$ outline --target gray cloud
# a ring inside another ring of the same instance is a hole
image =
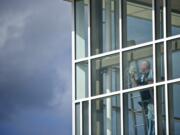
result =
[[[48,110],[48,108],[58,112],[62,116],[66,116],[71,114],[71,45],[70,39],[71,35],[71,26],[70,5],[62,1],[58,0],[48,1],[50,0],[34,0],[30,1],[18,0],[15,1],[11,0],[1,0],[0,3],[0,71],[0,120],[13,119],[20,111],[31,109],[37,109]]]

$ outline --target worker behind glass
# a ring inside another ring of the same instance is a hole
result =
[[[153,71],[152,71],[150,62],[148,60],[144,60],[140,63],[139,72],[138,74],[137,71],[134,66],[131,66],[129,70],[130,76],[130,87],[141,86],[153,83]],[[148,89],[141,91],[140,92],[141,101],[137,103],[144,109],[146,115],[147,121],[148,131],[148,135],[154,135],[154,111],[153,94],[153,90],[152,88],[148,88]]]
[[[140,92],[141,97],[142,101],[140,102],[139,103],[140,106],[145,109],[145,113],[147,116],[148,124],[147,122],[148,128],[148,135],[154,135],[154,113],[153,96],[153,92],[152,88],[150,88]],[[137,84],[139,86],[145,85],[153,83],[153,73],[151,67],[150,62],[146,60],[142,61],[142,62],[140,66],[140,72],[138,77]]]

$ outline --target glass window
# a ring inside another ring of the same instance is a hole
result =
[[[166,135],[166,119],[165,104],[165,91],[164,86],[158,86],[157,89],[157,99],[156,97],[157,101],[157,115],[158,131],[158,135]]]
[[[156,80],[157,82],[164,81],[164,44],[162,43],[157,43],[156,46]]]
[[[122,8],[123,8],[123,26],[124,30],[123,35],[123,46],[125,47],[134,45],[150,41],[152,41],[152,1],[150,0],[146,1],[140,0],[124,0]]]
[[[88,118],[89,114],[88,116],[89,110],[89,106],[88,101],[84,102],[82,104],[82,109],[83,113],[82,111],[83,115],[82,113],[83,117],[83,125],[82,123],[83,127],[83,135],[88,135],[89,133],[89,116]]]
[[[168,46],[167,45],[168,51],[168,58],[167,63],[168,61],[168,79],[174,79],[180,77],[180,69],[179,71],[180,67],[179,61],[180,55],[180,39],[175,39],[177,40],[172,40],[167,42]]]
[[[124,119],[125,135],[153,135],[155,134],[154,117],[154,107],[153,88],[149,88],[144,90],[127,93],[124,94],[124,100],[123,98],[124,104],[124,111],[123,109],[124,115]]]
[[[75,41],[76,49],[75,49],[76,51],[76,59],[81,58],[87,57],[88,53],[88,0],[75,0],[75,32],[76,34],[75,39],[76,43]]]
[[[167,0],[167,5],[166,3],[167,7],[167,34],[168,36],[172,36],[175,35],[180,34],[180,4],[179,0]]]
[[[92,37],[91,44],[91,54],[93,55],[101,53],[110,51],[115,50],[119,48],[119,46],[118,42],[119,36],[118,32],[119,28],[118,23],[119,25],[119,0],[91,0],[91,39]]]
[[[150,46],[146,47],[145,47],[128,51],[123,53],[123,84],[125,89],[134,87],[144,85],[153,83],[153,72],[152,47]]]
[[[77,63],[76,66],[76,94],[75,92],[76,99],[78,99],[88,97],[88,63],[86,60],[85,62]]]
[[[170,116],[169,120],[170,120],[169,122],[170,130],[169,130],[171,135],[179,135],[180,133],[180,109],[179,105],[180,101],[179,94],[180,96],[180,82],[172,84],[171,83],[168,87],[169,91],[168,89],[169,94],[168,92],[169,96],[169,118]]]
[[[164,27],[163,20],[163,0],[155,0],[155,25],[156,39],[164,38],[163,37],[163,25]]]
[[[115,54],[117,55],[113,55],[100,58],[92,60],[92,91],[92,95],[96,95],[105,93],[109,93],[110,92],[119,90],[120,87],[118,86],[120,85],[119,80],[119,54]]]
[[[80,104],[79,103],[75,105],[75,131],[76,135],[80,135]]]
[[[92,100],[92,135],[120,135],[120,100],[119,96],[114,96],[110,97],[101,99]]]

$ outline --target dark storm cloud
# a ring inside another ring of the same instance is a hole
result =
[[[29,1],[19,0],[1,0],[0,3],[0,119],[10,119],[18,114],[20,111],[28,109],[36,109],[36,108],[44,110],[51,108],[59,110],[63,109],[65,111],[59,111],[60,115],[70,115],[71,83],[71,65],[70,45],[71,43],[70,38],[71,25],[70,6],[61,0],[33,0]],[[66,98],[63,97],[70,97]]]

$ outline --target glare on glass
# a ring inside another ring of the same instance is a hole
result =
[[[75,93],[76,99],[79,99],[83,98],[88,97],[88,63],[86,60],[85,62],[81,62],[76,64],[76,82],[75,87],[76,85]]]
[[[92,111],[91,115],[92,119],[92,135],[120,135],[120,99],[119,94],[118,96],[114,96],[100,99],[92,100]]]
[[[152,46],[147,46],[149,47],[145,47],[128,51],[123,53],[123,86],[125,89],[135,87],[149,84],[153,83],[153,70],[152,53]]]
[[[92,77],[91,75],[92,89],[92,95],[97,95],[101,94],[108,93],[119,90],[120,86],[119,79],[119,54],[115,54],[117,55],[112,55],[100,58],[99,58],[92,60],[91,65],[91,71]]]

